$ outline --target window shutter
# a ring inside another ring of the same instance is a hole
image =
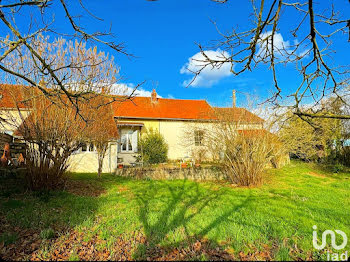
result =
[[[138,145],[138,130],[135,130],[132,135],[132,142],[133,152],[138,152],[138,147],[137,149]]]

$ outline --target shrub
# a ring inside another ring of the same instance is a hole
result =
[[[253,137],[238,133],[225,141],[226,147],[222,161],[224,172],[231,181],[233,183],[243,186],[259,185],[262,181],[263,175],[263,170],[271,163],[276,166],[275,160],[279,158],[278,144],[273,135],[268,133],[264,130],[260,130],[259,134],[255,134]]]
[[[22,124],[17,131],[23,136],[27,146],[25,158],[26,158],[26,172],[25,176],[28,187],[33,190],[52,190],[63,186],[64,182],[64,175],[68,167],[68,159],[71,154],[80,148],[82,139],[81,139],[83,120],[78,119],[74,120],[74,108],[62,105],[58,100],[55,104],[51,104],[48,100],[43,97],[38,97],[31,100],[33,105],[31,114],[23,120]]]
[[[150,130],[150,131],[143,135],[140,140],[140,144],[142,157],[144,162],[148,164],[153,164],[166,162],[167,160],[168,146],[165,141],[163,136],[157,132],[152,130]]]
[[[263,129],[242,129],[242,125],[232,115],[226,114],[221,114],[217,111],[217,118],[220,120],[213,123],[213,130],[207,136],[207,141],[206,145],[212,156],[216,156],[222,169],[229,181],[240,186],[245,186],[258,185],[262,182],[264,169],[269,166],[280,167],[284,162],[288,161],[282,145],[278,137]]]

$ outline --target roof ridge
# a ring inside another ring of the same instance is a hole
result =
[[[209,102],[205,99],[191,99],[175,98],[167,98],[159,97],[156,99],[167,100],[174,100],[189,101],[204,101],[208,103]],[[150,98],[152,97],[144,96],[134,96],[133,99],[136,98]]]
[[[212,106],[215,110],[215,108],[222,109],[236,109],[236,108],[240,109],[244,109],[248,111],[249,111],[249,110],[243,107],[222,107]]]

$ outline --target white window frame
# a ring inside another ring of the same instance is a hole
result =
[[[133,152],[134,148],[133,147],[132,140],[133,134],[129,131],[128,133],[122,134],[121,139],[121,152]],[[122,143],[123,135],[125,138],[126,148],[124,151],[123,146],[123,141]],[[130,144],[131,148],[130,150],[129,146]]]

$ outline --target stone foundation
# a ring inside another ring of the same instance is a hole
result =
[[[223,173],[220,168],[216,167],[207,167],[203,168],[199,167],[200,168],[129,168],[117,169],[115,173],[116,175],[124,177],[130,177],[136,179],[153,179],[157,180],[162,179],[170,180],[177,179],[187,179],[197,181],[213,181],[226,180],[226,176]]]

